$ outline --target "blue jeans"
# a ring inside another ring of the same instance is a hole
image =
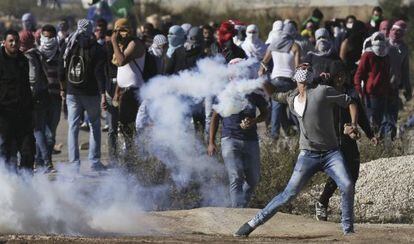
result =
[[[60,95],[55,94],[51,94],[49,102],[50,101],[47,112],[46,117],[46,138],[48,146],[49,154],[51,156],[53,152],[53,149],[56,143],[56,132],[60,119],[62,103],[62,99]]]
[[[365,98],[365,103],[367,116],[373,128],[375,133],[376,133],[382,130],[383,120],[385,112],[386,106],[386,98],[384,97],[376,97],[367,95]]]
[[[46,116],[48,108],[46,104],[36,104],[33,114],[34,126],[34,133],[36,149],[35,160],[37,166],[48,166],[51,157],[48,148],[46,132]]]
[[[396,136],[397,125],[399,109],[399,100],[398,91],[394,92],[387,98],[386,103],[384,117],[382,122],[381,131],[381,135],[390,135],[392,139]]]
[[[254,190],[260,179],[260,153],[259,144],[257,140],[248,141],[235,139],[227,137],[221,139],[222,154],[229,178],[230,186],[230,193],[231,205],[236,208],[247,207]]]
[[[341,153],[339,150],[332,150],[325,152],[317,152],[305,150],[301,150],[299,155],[292,175],[286,187],[283,192],[279,194],[270,201],[265,208],[260,211],[251,221],[254,226],[258,226],[264,223],[277,213],[280,207],[295,198],[311,177],[318,171],[324,171],[334,180],[339,187],[341,193],[342,227],[344,232],[348,232],[353,231],[353,216],[354,194],[354,184],[345,166],[345,162]]]
[[[68,122],[69,126],[68,133],[68,148],[69,162],[72,163],[80,164],[79,148],[78,141],[79,130],[81,114],[85,109],[88,115],[90,129],[89,146],[89,154],[88,158],[91,164],[93,165],[101,163],[100,161],[101,153],[101,141],[100,100],[100,96],[92,96],[72,95],[68,94],[66,98],[67,102],[68,112]]]
[[[278,138],[279,136],[279,131],[281,126],[283,126],[286,131],[287,127],[287,121],[288,121],[286,109],[287,105],[272,100],[271,117],[270,123],[271,125],[271,137],[274,138]],[[291,79],[283,77],[276,77],[275,79],[271,80],[272,85],[276,86],[277,92],[286,92],[295,88],[296,85]]]

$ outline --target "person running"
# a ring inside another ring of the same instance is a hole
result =
[[[300,126],[300,135],[299,146],[300,152],[292,175],[284,191],[276,196],[261,210],[249,221],[241,226],[233,235],[237,237],[246,237],[259,226],[263,224],[276,214],[279,209],[285,204],[294,199],[312,176],[319,171],[323,171],[333,178],[338,185],[341,191],[342,201],[342,227],[344,234],[349,234],[354,232],[353,222],[354,186],[353,182],[347,171],[342,154],[339,149],[335,131],[333,109],[339,106],[344,108],[348,107],[351,115],[351,124],[347,134],[357,134],[358,111],[356,106],[350,97],[337,91],[332,87],[324,85],[308,85],[313,79],[313,72],[311,67],[307,64],[302,64],[296,70],[293,78],[297,84],[297,89],[286,93],[276,93],[271,96],[274,99],[282,100],[288,103],[289,109],[298,117]],[[264,88],[269,91],[269,84],[265,83]]]

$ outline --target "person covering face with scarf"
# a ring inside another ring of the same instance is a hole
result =
[[[131,28],[129,22],[126,18],[120,18],[115,22],[114,27],[114,34],[117,33],[117,44],[121,51],[122,53],[126,47],[127,47],[129,42],[132,40],[131,33]],[[119,66],[116,57],[114,52],[112,62],[114,65]]]
[[[77,26],[77,30],[70,35],[67,39],[67,44],[63,57],[65,61],[67,57],[71,51],[74,46],[76,42],[81,46],[87,46],[92,38],[93,38],[93,27],[92,22],[86,19],[81,19],[80,21],[79,19]]]
[[[203,45],[203,35],[201,29],[198,27],[192,27],[188,32],[187,36],[187,40],[184,46],[187,49],[185,50],[189,50],[200,47]]]
[[[291,48],[294,43],[294,39],[293,35],[295,34],[296,30],[296,29],[292,23],[288,23],[284,25],[282,33],[277,39],[275,39],[273,43],[269,46],[269,50],[273,51],[282,52],[288,52],[292,49]]]
[[[167,39],[164,35],[160,34],[159,34],[155,36],[154,37],[153,42],[149,49],[149,52],[153,55],[157,57],[161,57],[163,55],[164,51],[164,46],[168,43]]]
[[[388,53],[388,46],[384,34],[380,32],[376,32],[372,35],[371,40],[372,46],[372,50],[375,54],[376,55],[380,57],[385,57]]]
[[[315,55],[320,56],[328,56],[332,54],[333,48],[333,44],[329,33],[327,29],[323,28],[319,28],[315,33],[316,44],[315,47],[315,52],[311,52]]]
[[[234,30],[234,25],[228,22],[223,22],[220,26],[219,30],[218,31],[218,42],[220,47],[223,47],[225,43],[232,39],[236,33],[235,28]]]
[[[257,26],[255,25],[249,25],[246,30],[246,38],[241,47],[249,58],[252,57],[256,58],[260,60],[264,57],[266,50],[266,46],[264,42],[263,44],[263,41],[259,39],[259,30]]]
[[[45,57],[47,62],[49,62],[54,58],[57,53],[59,47],[57,37],[46,37],[42,34],[41,34],[39,50],[41,54]]]
[[[176,25],[173,26],[169,28],[168,38],[169,46],[167,52],[167,57],[170,58],[171,58],[175,50],[180,47],[184,45],[186,39],[185,38],[185,31],[180,26]]]

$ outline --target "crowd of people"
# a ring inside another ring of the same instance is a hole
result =
[[[281,206],[295,197],[316,171],[324,171],[330,176],[320,197],[315,205],[317,219],[327,221],[329,200],[338,186],[342,197],[342,224],[345,235],[353,232],[353,213],[354,187],[358,178],[360,159],[356,140],[360,138],[359,126],[375,146],[384,137],[396,138],[400,89],[408,101],[412,95],[409,70],[409,49],[403,40],[408,27],[404,20],[385,20],[380,7],[375,7],[367,24],[351,15],[343,19],[323,21],[324,15],[316,8],[310,17],[300,24],[288,19],[275,21],[266,41],[259,39],[259,26],[235,20],[224,21],[219,25],[212,23],[200,26],[188,24],[174,25],[171,20],[163,21],[156,15],[151,16],[136,31],[128,18],[121,18],[110,24],[104,19],[80,19],[72,32],[64,20],[56,27],[49,24],[38,27],[32,14],[28,13],[22,16],[22,29],[18,32],[12,29],[5,31],[3,44],[0,50],[0,153],[11,170],[19,170],[51,172],[55,171],[52,157],[56,150],[56,132],[63,111],[68,117],[68,162],[80,166],[78,134],[81,124],[86,123],[90,129],[88,158],[94,171],[102,171],[108,169],[101,159],[101,112],[105,111],[108,130],[109,165],[119,162],[120,150],[117,137],[121,134],[124,139],[127,153],[135,147],[134,140],[143,125],[145,102],[139,98],[140,87],[157,75],[170,75],[194,68],[199,59],[221,55],[228,66],[253,57],[257,62],[255,78],[264,76],[266,80],[261,91],[246,95],[247,105],[238,115],[222,116],[212,108],[217,98],[207,96],[202,103],[192,105],[192,119],[195,129],[204,133],[209,156],[217,153],[216,135],[221,122],[221,151],[229,178],[231,207],[247,207],[260,178],[260,150],[257,124],[264,121],[269,129],[268,136],[275,140],[294,132],[299,134],[300,153],[291,178],[283,192],[278,195],[262,210],[236,232],[235,236],[247,236],[276,213]]]

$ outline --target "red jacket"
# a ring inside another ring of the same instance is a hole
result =
[[[375,96],[387,96],[390,91],[390,65],[389,56],[381,57],[376,55],[372,52],[366,52],[362,54],[356,73],[354,77],[354,85],[357,92],[362,95],[365,94]],[[361,82],[364,81],[364,91],[362,91]]]

